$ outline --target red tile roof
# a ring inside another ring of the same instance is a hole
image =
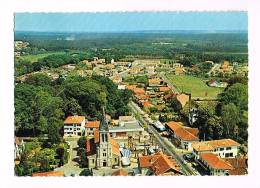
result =
[[[128,172],[127,171],[123,169],[120,169],[112,173],[112,176],[128,176]]]
[[[143,156],[139,157],[139,164],[141,168],[149,168],[153,171],[155,175],[162,175],[167,172],[167,171],[172,170],[177,174],[182,174],[181,170],[180,172],[180,167],[175,160],[170,157],[166,155],[161,152],[157,152],[156,154],[148,156]]]
[[[52,171],[50,172],[45,172],[33,173],[32,176],[35,177],[60,177],[64,176],[64,172],[58,171]]]
[[[174,133],[176,135],[181,139],[187,141],[199,141],[199,138],[193,134],[189,131],[184,128],[181,124],[177,122],[171,121],[166,124]]]
[[[99,143],[99,130],[97,129],[95,130],[94,131],[94,139],[95,143]]]
[[[170,90],[170,88],[166,86],[164,87],[160,87],[159,90],[161,92],[165,92]]]
[[[220,140],[215,140],[200,142],[196,142],[192,144],[192,147],[197,151],[211,151],[215,149],[216,148],[223,147],[240,146],[240,144],[235,141],[231,139],[222,139]]]
[[[164,96],[165,101],[166,100],[170,99],[171,98],[176,97],[177,94],[173,93],[170,93]]]
[[[64,122],[64,124],[81,124],[85,119],[85,117],[83,116],[68,116]]]
[[[223,159],[222,159],[215,154],[211,153],[202,153],[201,155],[200,153],[201,160],[202,160],[206,163],[212,168],[214,169],[225,170],[232,170],[234,169],[231,164],[230,164]]]
[[[152,107],[153,106],[150,102],[146,101],[144,102],[142,102],[143,107]]]
[[[199,131],[198,128],[184,127],[185,131],[186,130],[195,136],[198,136]]]
[[[100,126],[100,121],[90,121],[86,123],[85,126],[87,128],[99,128]]]
[[[224,160],[226,161],[233,166],[234,169],[229,171],[229,175],[246,175],[248,173],[247,170],[248,167],[247,162],[247,158],[225,158]]]
[[[119,145],[116,140],[112,139],[114,138],[109,137],[109,142],[111,143],[112,149],[112,153],[118,156],[122,156],[121,155],[119,148]]]
[[[86,141],[86,150],[87,156],[92,155],[96,153],[96,148],[95,139],[93,138],[89,139]]]
[[[189,95],[184,94],[180,94],[178,96],[177,94],[177,99],[181,104],[183,108],[189,100]]]
[[[142,88],[136,88],[132,90],[134,91],[133,92],[136,94],[140,94],[138,95],[142,94],[145,94],[145,90]]]

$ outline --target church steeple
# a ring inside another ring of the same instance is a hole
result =
[[[105,110],[103,106],[102,109],[102,116],[100,128],[100,131],[108,131],[108,127],[106,119]]]

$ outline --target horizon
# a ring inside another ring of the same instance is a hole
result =
[[[119,33],[142,32],[155,32],[198,31],[209,31],[213,33],[217,31],[224,31],[228,32],[232,31],[237,32],[237,31],[248,32],[248,27],[247,12],[116,12],[111,13],[15,13],[15,25],[14,32],[47,32],[54,33],[52,32],[61,33]]]

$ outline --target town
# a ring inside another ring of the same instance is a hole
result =
[[[195,63],[188,54],[180,53],[171,58],[126,57],[120,58],[113,56],[111,49],[92,49],[93,54],[89,55],[78,51],[46,53],[46,49],[40,49],[39,55],[33,55],[30,41],[16,40],[15,45],[15,108],[15,175],[20,176],[154,176],[200,176],[208,175],[213,176],[246,175],[248,167],[247,144],[247,84],[248,62],[242,58],[226,58],[220,55],[219,60],[209,58]],[[170,44],[161,42],[152,44],[161,46]],[[111,54],[109,59],[101,54]]]

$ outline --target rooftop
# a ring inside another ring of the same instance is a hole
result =
[[[87,128],[99,128],[100,126],[100,121],[90,121],[86,123],[85,126]]]
[[[183,127],[180,123],[172,121],[166,124],[177,136],[183,140],[188,141],[199,141],[199,138],[193,133],[198,132],[198,129],[195,130],[194,128],[190,130],[185,127]]]
[[[77,116],[68,116],[64,122],[64,124],[81,124],[84,120],[85,122],[85,117],[83,116],[79,116],[75,115]]]
[[[215,154],[211,153],[202,153],[201,155],[200,153],[201,160],[202,160],[208,164],[211,168],[221,170],[230,170],[234,169],[231,164],[230,164],[223,159],[222,159]]]
[[[33,173],[32,176],[35,177],[60,177],[64,176],[64,173],[60,171],[51,171],[49,172],[45,172]]]
[[[192,146],[195,150],[200,151],[210,151],[215,149],[216,148],[223,147],[240,146],[240,144],[235,141],[231,139],[223,139],[219,140],[215,140],[200,142],[196,142],[192,144]]]

